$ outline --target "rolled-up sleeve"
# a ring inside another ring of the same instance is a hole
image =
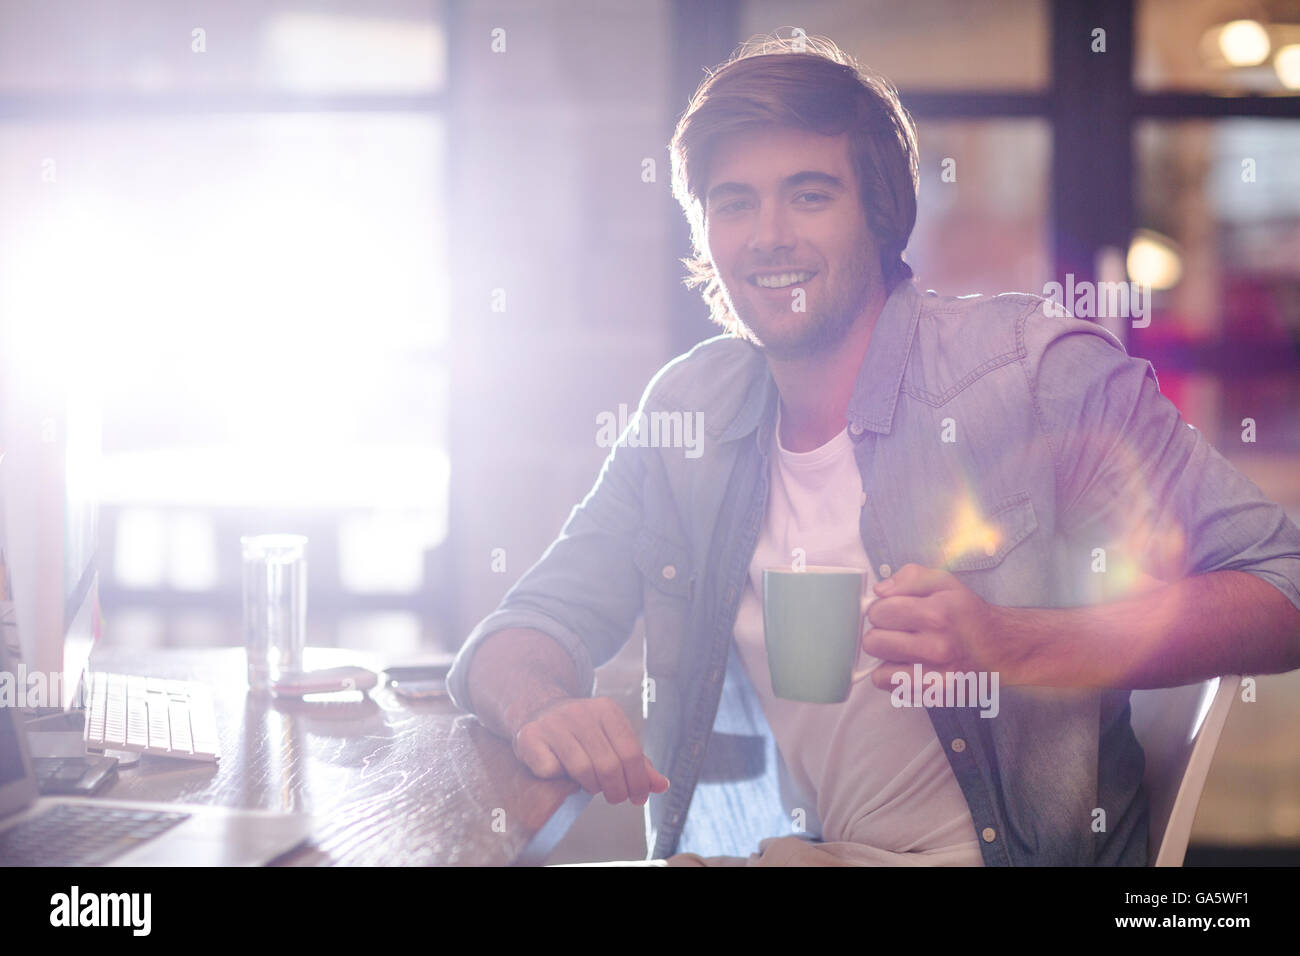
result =
[[[1300,611],[1300,528],[1211,445],[1160,392],[1154,369],[1148,360],[1130,357],[1112,334],[1094,323],[1072,318],[1050,318],[1035,310],[1024,321],[1025,360],[1037,416],[1052,450],[1056,471],[1058,523],[1062,534],[1100,546],[1116,546],[1132,556],[1143,572],[1166,582],[1221,569],[1248,572],[1272,584]]]
[[[633,542],[643,522],[642,489],[653,448],[630,446],[621,440],[609,453],[590,492],[573,510],[550,547],[505,595],[497,609],[477,624],[459,650],[447,679],[451,700],[464,711],[472,709],[467,679],[475,651],[491,634],[509,628],[531,628],[551,636],[574,659],[580,695],[594,694],[595,668],[612,658],[629,639],[642,605],[641,577],[633,559]],[[653,381],[641,400],[643,408],[650,395]]]

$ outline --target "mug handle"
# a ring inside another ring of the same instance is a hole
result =
[[[855,656],[855,662],[860,658],[868,662],[864,668],[852,670],[850,683],[855,684],[866,678],[884,661],[878,658],[863,653],[861,642],[866,629],[862,625],[866,623],[866,617],[867,609],[874,597],[868,593],[863,593],[861,600],[861,614],[857,652]]]

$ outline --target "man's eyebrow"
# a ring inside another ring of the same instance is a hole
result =
[[[748,194],[754,191],[752,187],[736,182],[729,181],[721,183],[712,187],[706,195],[706,202],[719,199],[726,195],[741,194]]]
[[[819,171],[806,170],[794,174],[783,181],[786,188],[796,188],[809,185],[819,185],[839,190],[847,189],[842,179],[834,175]]]

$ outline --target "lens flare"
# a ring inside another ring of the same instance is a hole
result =
[[[995,554],[1001,540],[1000,529],[984,520],[973,496],[967,491],[958,501],[955,515],[944,542],[944,566],[947,571],[959,559],[969,553],[975,553],[991,556]]]

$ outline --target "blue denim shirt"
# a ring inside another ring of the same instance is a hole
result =
[[[907,563],[946,567],[986,601],[1003,606],[1065,607],[1119,599],[1139,570],[1163,581],[1229,568],[1254,574],[1274,585],[1300,610],[1300,530],[1206,442],[1161,394],[1150,362],[1129,357],[1114,335],[1092,322],[1057,315],[1036,295],[941,297],[907,280],[894,287],[873,331],[846,415],[865,494],[859,526],[866,553],[881,578]],[[448,678],[453,701],[468,710],[467,676],[474,651],[494,630],[531,627],[552,636],[574,659],[582,694],[594,693],[594,669],[620,651],[641,613],[645,624],[644,749],[672,786],[645,805],[650,858],[681,852],[748,856],[763,838],[797,832],[782,806],[791,781],[734,645],[733,626],[767,504],[769,450],[778,394],[762,351],[737,337],[718,335],[668,363],[647,386],[635,418],[553,543],[469,636]],[[997,717],[981,717],[977,707],[926,709],[970,809],[985,865],[1146,865],[1147,821],[1143,752],[1129,725],[1129,691],[1001,686]],[[973,550],[954,532],[964,513],[993,531]],[[702,441],[692,448],[676,428],[702,414]],[[1097,807],[1105,811],[1105,829],[1094,827]]]

